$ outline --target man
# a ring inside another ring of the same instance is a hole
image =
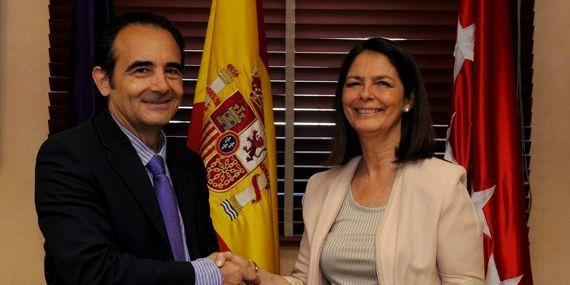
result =
[[[110,21],[104,28],[97,44],[92,73],[94,81],[102,95],[108,97],[108,108],[95,118],[77,127],[50,137],[42,146],[37,156],[36,175],[36,205],[40,228],[45,238],[45,271],[47,284],[221,284],[222,280],[227,283],[239,284],[246,270],[228,262],[219,270],[213,260],[217,254],[208,255],[217,250],[217,240],[209,215],[208,193],[205,180],[205,169],[199,156],[184,147],[168,142],[162,130],[176,112],[183,97],[182,66],[183,37],[166,18],[144,13],[122,15]]]

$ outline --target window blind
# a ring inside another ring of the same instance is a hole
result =
[[[308,178],[313,174],[331,167],[322,164],[329,154],[334,125],[332,120],[334,91],[341,62],[347,52],[361,40],[371,37],[385,37],[396,41],[411,52],[417,62],[424,77],[436,133],[436,156],[442,157],[445,145],[445,134],[450,115],[453,62],[453,54],[457,21],[457,2],[453,0],[406,0],[400,1],[378,0],[300,0],[295,2],[294,89],[294,154],[293,210],[293,235],[281,238],[285,240],[299,240],[303,230],[301,211],[301,201]],[[182,106],[165,130],[167,136],[185,143],[210,8],[210,0],[185,0],[116,0],[116,14],[131,11],[147,11],[165,16],[181,30],[186,40],[185,52],[184,83],[185,94]],[[71,25],[73,0],[50,0],[50,106],[49,133],[56,133],[68,127],[69,108]],[[264,0],[263,4],[269,57],[269,70],[272,86],[277,141],[279,212],[280,229],[283,234],[283,223],[285,135],[285,19],[286,9],[285,0]],[[527,164],[530,160],[530,129],[532,98],[532,63],[534,0],[509,0],[511,5],[511,21],[513,29],[513,45],[515,52],[520,45],[520,92],[523,111],[521,130],[524,148],[522,155]],[[521,170],[528,174],[528,166]],[[529,185],[527,180],[525,184],[527,194]],[[518,22],[520,16],[520,34]]]

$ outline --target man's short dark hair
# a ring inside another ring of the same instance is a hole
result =
[[[335,112],[334,119],[336,125],[332,151],[327,162],[337,164],[344,164],[354,157],[361,154],[361,147],[357,133],[347,120],[343,110],[342,99],[343,90],[349,69],[356,57],[364,51],[371,51],[385,55],[397,71],[404,86],[404,98],[409,99],[413,97],[413,104],[410,112],[402,113],[401,134],[400,143],[396,150],[397,162],[412,161],[433,156],[433,130],[428,101],[422,77],[416,64],[408,52],[391,41],[383,38],[371,38],[355,46],[348,54],[342,64],[336,89],[334,103]]]
[[[133,24],[148,25],[167,30],[172,35],[180,50],[181,58],[181,64],[183,64],[183,59],[184,39],[180,31],[168,20],[164,17],[146,12],[139,12],[135,13],[126,13],[112,19],[104,26],[98,36],[95,49],[93,62],[94,66],[99,66],[102,70],[106,72],[112,82],[113,73],[116,61],[116,57],[114,49],[114,44],[117,34],[124,28]]]

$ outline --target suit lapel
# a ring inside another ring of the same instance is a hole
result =
[[[191,238],[197,234],[197,228],[196,207],[192,207],[196,201],[195,194],[198,183],[195,171],[192,170],[190,166],[186,164],[184,159],[181,159],[185,156],[180,150],[178,145],[170,143],[167,148],[167,163],[174,189],[176,193],[179,208],[184,225],[186,242],[189,253],[191,257],[195,257],[199,250],[197,242],[193,242]]]
[[[126,136],[118,127],[107,110],[95,119],[95,126],[99,133],[102,143],[110,150],[107,159],[125,185],[136,199],[147,216],[149,220],[165,244],[170,248],[165,226],[156,197],[156,196],[148,175],[135,150]]]
[[[314,237],[324,239],[337,216],[347,192],[361,157],[358,157],[353,159],[344,166],[337,175],[332,178],[328,184],[328,190],[323,205],[326,205],[331,208],[322,212],[318,219],[318,225],[327,225],[327,227],[322,227],[323,230],[318,232],[319,235]]]
[[[333,177],[327,185],[327,194],[325,197],[322,205],[327,205],[328,209],[321,212],[318,218],[316,225],[320,225],[316,229],[312,243],[312,247],[311,252],[316,253],[311,255],[312,261],[309,263],[316,265],[318,269],[323,242],[329,232],[339,212],[355,172],[360,160],[360,157],[356,157],[349,162],[342,168],[338,174]]]

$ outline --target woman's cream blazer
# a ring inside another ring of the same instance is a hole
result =
[[[379,226],[375,246],[378,277],[381,285],[396,284],[406,285],[413,284],[481,284],[484,277],[482,225],[477,216],[465,186],[466,178],[463,168],[436,158],[400,164],[392,188],[389,200]],[[356,157],[346,164],[312,176],[309,180],[303,202],[303,216],[305,229],[300,246],[300,251],[292,275],[286,278],[293,284],[326,284],[320,269],[320,256],[323,243],[338,213],[360,159]]]

